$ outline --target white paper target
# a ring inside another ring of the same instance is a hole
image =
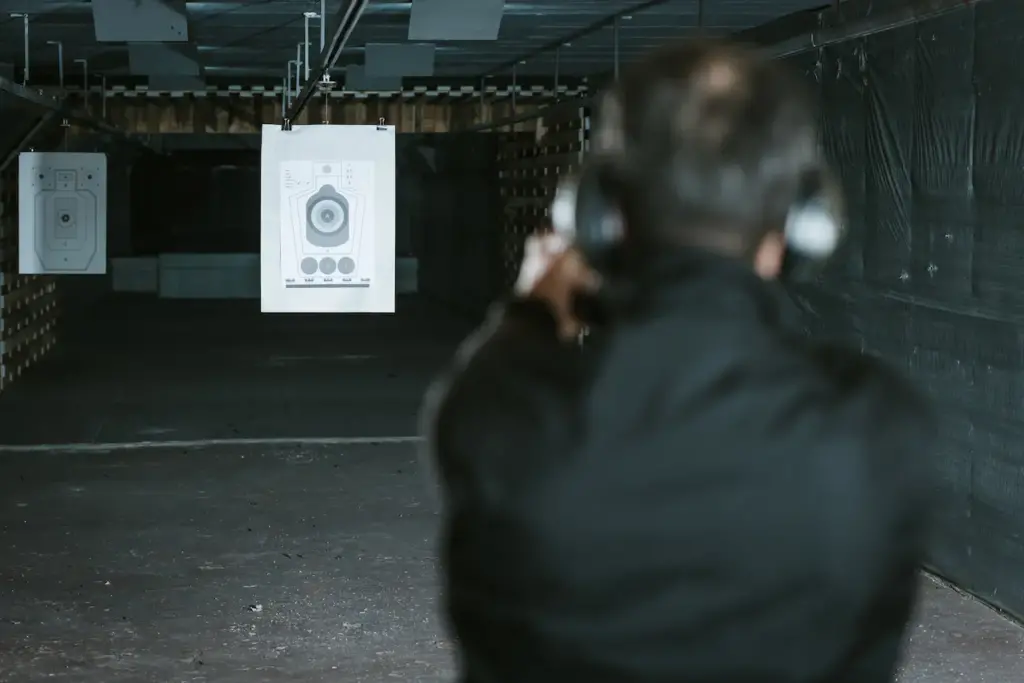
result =
[[[274,124],[264,126],[261,166],[261,299],[263,312],[395,312],[395,132],[393,127],[364,126],[295,126],[288,132]]]
[[[107,156],[99,153],[44,153],[30,152],[19,154],[19,273],[27,274],[103,275],[107,269]]]

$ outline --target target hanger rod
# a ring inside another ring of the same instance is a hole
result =
[[[305,84],[292,103],[284,117],[284,123],[296,121],[318,88],[317,82],[328,75],[338,60],[346,44],[368,4],[368,0],[344,0],[336,13],[332,22],[334,27],[329,40],[319,56],[318,63]],[[325,15],[320,22],[327,21]]]

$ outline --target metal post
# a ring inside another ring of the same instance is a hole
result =
[[[618,18],[616,18],[613,23],[614,56],[614,76],[615,80],[619,79],[620,66],[619,37],[619,27],[620,23]]]
[[[326,0],[321,0],[320,5],[320,51],[322,55],[326,45]]]
[[[87,114],[89,109],[89,84],[88,59],[75,59],[74,62],[82,64],[83,70],[83,101]]]
[[[56,41],[52,40],[47,42],[48,45],[56,45],[58,52],[58,64],[59,84],[61,89],[64,90],[64,69],[63,46],[62,41]]]
[[[559,98],[560,74],[560,63],[561,47],[555,49],[554,83],[555,98]]]
[[[27,86],[30,78],[30,52],[29,48],[30,44],[29,17],[29,13],[10,13],[11,18],[23,18],[24,34],[23,44],[24,56],[23,85]]]
[[[309,33],[310,23],[310,19],[318,17],[318,15],[314,12],[308,11],[303,14],[304,18],[304,48],[305,80],[308,81],[310,77],[310,61],[309,57],[310,37]]]
[[[89,87],[89,82],[88,59],[75,59],[74,62],[77,63],[82,64],[83,70],[83,90],[88,93]]]
[[[302,54],[303,46],[302,42],[297,44],[296,61],[296,69],[294,82],[296,91],[298,92],[302,85],[302,73],[301,69],[303,64]]]
[[[286,87],[288,106],[290,107],[293,96],[293,77],[298,68],[296,60],[290,60],[287,65],[287,83]],[[293,72],[293,66],[295,69]]]
[[[101,75],[102,101],[102,118],[106,121],[107,113],[107,79],[106,75]]]
[[[486,78],[481,78],[480,85],[479,99],[480,113],[479,118],[481,123],[485,122],[484,121],[485,107],[485,101],[484,96],[486,84]]]
[[[288,72],[289,75],[282,79],[282,112],[286,111],[289,104],[289,90],[290,68]]]
[[[517,103],[517,92],[518,88],[517,75],[517,67],[513,65],[512,72],[511,104],[512,108],[512,115],[515,116]]]

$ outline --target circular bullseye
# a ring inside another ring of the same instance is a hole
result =
[[[320,232],[326,234],[332,234],[341,230],[345,223],[346,219],[346,209],[337,201],[329,198],[320,200],[314,205],[310,213],[311,220],[315,229]]]

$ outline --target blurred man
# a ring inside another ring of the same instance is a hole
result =
[[[793,207],[807,201],[807,183],[823,174],[814,115],[796,81],[779,65],[727,44],[696,41],[661,51],[631,68],[604,102],[597,142],[600,184],[621,226],[621,237],[597,270],[561,236],[531,239],[517,293],[459,353],[452,371],[432,392],[425,412],[431,457],[440,479],[444,501],[442,554],[446,613],[459,645],[462,679],[468,683],[877,683],[892,680],[903,634],[911,612],[925,529],[926,479],[921,471],[931,435],[924,405],[902,380],[873,360],[846,350],[813,346],[784,324],[778,276],[785,264]],[[615,287],[606,324],[592,344],[578,347],[578,297]]]

